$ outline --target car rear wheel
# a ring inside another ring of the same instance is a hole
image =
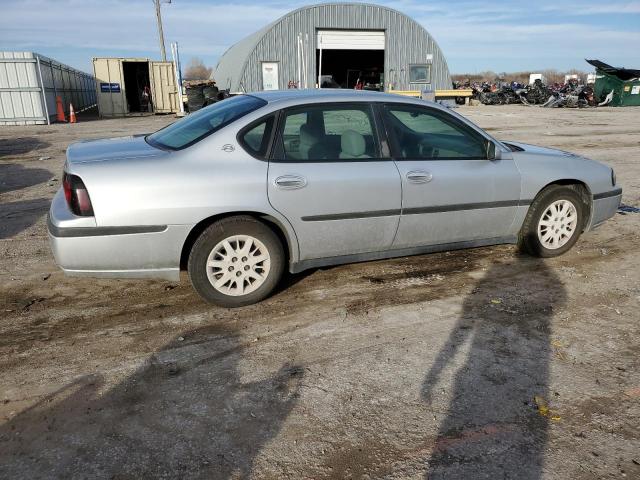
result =
[[[582,231],[584,224],[584,205],[580,196],[573,188],[564,186],[554,185],[541,192],[531,205],[528,212],[520,234],[519,243],[522,249],[533,255],[541,257],[555,257],[563,254],[571,248],[577,241]]]
[[[282,244],[275,233],[267,226],[252,217],[243,216],[227,218],[214,223],[203,232],[194,244],[189,257],[188,268],[191,281],[196,291],[207,301],[223,307],[233,308],[255,303],[267,297],[277,285],[283,273],[285,261]]]

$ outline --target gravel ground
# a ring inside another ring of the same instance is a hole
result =
[[[278,294],[259,305],[229,311],[204,304],[192,290],[185,275],[181,283],[65,278],[56,268],[47,244],[45,214],[59,183],[66,145],[78,139],[148,132],[174,121],[170,116],[99,120],[84,114],[76,125],[0,127],[0,478],[334,478],[469,478],[550,479],[640,478],[640,344],[638,337],[640,294],[640,214],[619,214],[596,231],[586,234],[567,255],[545,261],[520,255],[513,246],[500,246],[327,268],[288,278]],[[501,139],[522,141],[574,151],[614,166],[628,205],[640,206],[640,108],[565,110],[505,106],[462,108],[458,110]]]

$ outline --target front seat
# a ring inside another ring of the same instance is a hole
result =
[[[366,148],[366,144],[364,136],[357,132],[352,130],[346,130],[341,136],[341,151],[339,155],[339,159],[350,159],[371,158],[370,156],[365,154]]]
[[[308,160],[309,158],[310,150],[315,146],[319,144],[322,136],[319,131],[307,123],[301,125],[299,132],[299,149],[300,159]]]

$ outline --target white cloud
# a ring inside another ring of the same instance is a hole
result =
[[[158,46],[155,12],[151,1],[137,1],[111,0],[107,2],[95,0],[66,0],[57,2],[54,9],[50,0],[8,0],[3,5],[0,20],[0,43],[12,49],[35,48],[40,46],[55,47],[80,47],[106,51],[117,49],[126,51],[157,50]],[[212,3],[201,4],[185,1],[162,6],[163,24],[166,42],[180,41],[182,52],[189,54],[220,54],[232,43],[285,13],[285,9],[267,6]]]
[[[558,12],[578,16],[595,16],[607,14],[623,15],[626,14],[640,14],[640,2],[611,2],[587,5],[583,4],[570,4],[558,2],[550,5],[546,5],[541,8],[543,11]]]
[[[390,0],[384,4],[412,16],[430,32],[444,51],[453,71],[491,68],[502,70],[527,66],[531,68],[586,66],[582,59],[586,57],[600,57],[613,63],[640,64],[640,52],[634,47],[640,43],[640,29],[624,32],[613,23],[597,23],[599,15],[615,13],[629,15],[640,14],[640,2],[624,2],[596,3],[577,5],[548,0],[514,6],[489,2],[481,3],[466,1],[452,3],[444,0]],[[90,56],[112,55],[116,52],[158,57],[158,43],[154,9],[151,0],[18,0],[2,0],[2,14],[0,18],[0,44],[3,49],[45,50],[50,49],[88,52],[84,69],[88,65]],[[185,63],[192,55],[214,60],[235,42],[299,6],[300,2],[286,3],[265,1],[253,3],[219,3],[188,0],[176,0],[171,4],[162,6],[166,42],[178,40]],[[526,17],[532,10],[540,20],[535,21]]]
[[[640,30],[626,31],[607,25],[595,26],[585,23],[570,22],[554,23],[535,22],[507,14],[499,16],[462,17],[456,20],[450,19],[448,13],[443,17],[420,15],[413,17],[432,34],[442,49],[453,71],[496,69],[494,70],[514,70],[524,68],[540,69],[545,68],[578,68],[589,69],[583,58],[595,58],[610,59],[611,63],[640,64],[640,51],[633,46],[640,43]]]

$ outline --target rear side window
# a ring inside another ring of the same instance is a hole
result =
[[[431,160],[454,159],[487,159],[487,140],[459,121],[446,113],[418,106],[386,106],[385,113],[385,118],[393,134],[395,146],[395,157],[402,159],[418,159]]]
[[[302,112],[298,113],[294,113],[287,116],[284,128],[284,136],[294,136],[298,134],[300,128],[303,124],[307,123],[307,112]]]
[[[363,160],[380,157],[377,137],[371,109],[367,104],[351,104],[347,105],[333,104],[331,105],[316,105],[285,111],[281,139],[281,156],[288,161],[303,161],[310,162],[333,161],[346,161]]]
[[[268,151],[275,119],[275,115],[270,115],[269,117],[262,119],[250,126],[241,133],[239,140],[241,144],[249,153],[258,158],[265,159],[268,153]]]
[[[147,142],[152,145],[167,149],[176,150],[188,147],[245,115],[267,104],[264,100],[248,95],[243,95],[224,100],[202,109],[146,137]]]

